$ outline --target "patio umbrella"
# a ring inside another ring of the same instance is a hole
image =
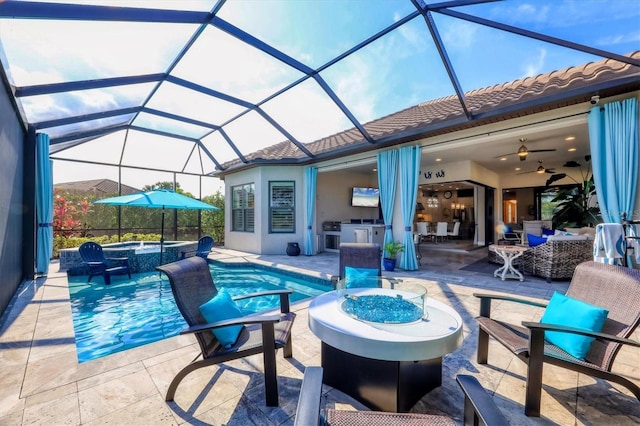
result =
[[[93,203],[98,203],[119,206],[136,206],[150,208],[161,208],[162,212],[160,250],[160,264],[162,264],[162,260],[164,236],[164,227],[165,209],[188,209],[211,210],[219,210],[219,208],[173,191],[160,189],[150,191],[98,200]]]

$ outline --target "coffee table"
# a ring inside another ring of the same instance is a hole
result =
[[[332,291],[316,297],[309,305],[309,328],[321,341],[321,363],[324,370],[324,383],[353,397],[372,409],[393,412],[407,412],[428,392],[440,386],[442,382],[442,357],[458,348],[462,341],[462,319],[454,309],[436,300],[427,298],[425,306],[428,318],[404,324],[388,324],[362,321],[346,313],[341,306],[345,299],[338,295],[339,291]],[[395,295],[399,291],[389,288],[350,289],[350,295]]]

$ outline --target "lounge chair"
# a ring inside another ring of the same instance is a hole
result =
[[[181,259],[183,259],[194,255],[206,259],[212,248],[214,244],[214,239],[210,236],[204,236],[199,239],[198,244],[196,249],[194,250],[181,251]]]
[[[261,296],[278,295],[280,299],[280,312],[248,315],[237,318],[217,321],[213,323],[207,323],[200,310],[200,306],[213,299],[218,294],[207,261],[197,256],[188,258],[155,268],[168,276],[176,304],[189,327],[183,330],[181,334],[194,334],[200,346],[201,354],[177,374],[170,384],[165,397],[166,401],[173,401],[176,389],[182,380],[194,370],[212,365],[261,353],[263,354],[266,406],[278,406],[278,396],[276,362],[276,350],[282,347],[284,358],[292,358],[291,328],[296,315],[289,311],[289,296],[293,291],[288,289],[270,291],[233,297],[237,300]],[[244,325],[236,341],[227,347],[223,346],[211,330],[233,325]]]
[[[526,385],[525,412],[527,416],[540,416],[543,364],[547,363],[617,383],[627,388],[640,400],[640,388],[630,380],[612,371],[614,361],[623,344],[640,348],[640,343],[629,339],[640,322],[640,271],[627,268],[588,261],[577,266],[566,296],[606,309],[608,313],[601,332],[592,332],[559,324],[535,322],[523,322],[521,326],[509,324],[491,317],[491,301],[514,302],[546,308],[547,304],[503,295],[473,294],[481,299],[480,303],[479,330],[477,360],[478,364],[487,364],[489,337],[493,337],[515,355],[528,364]],[[584,359],[579,359],[557,346],[545,340],[545,332],[557,331],[596,338],[589,347]],[[572,310],[569,315],[577,315]]]
[[[78,249],[84,264],[88,265],[89,271],[89,276],[87,282],[90,282],[93,276],[98,275],[102,275],[104,279],[105,284],[109,285],[111,282],[111,275],[126,274],[131,278],[131,274],[128,257],[109,258],[105,258],[102,246],[94,242],[85,242]]]
[[[324,409],[324,417],[322,413],[322,385],[323,367],[306,367],[304,375],[294,422],[294,426],[316,426],[320,424],[320,419],[324,418],[324,425],[335,426],[341,425],[348,426],[366,425],[371,426],[410,425],[456,425],[455,421],[448,416],[427,414],[371,411]],[[456,379],[465,396],[464,409],[464,425],[475,425],[482,424],[490,426],[500,426],[509,424],[492,399],[480,384],[475,377],[467,375],[458,375]]]

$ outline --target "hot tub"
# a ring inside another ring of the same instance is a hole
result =
[[[160,260],[160,243],[156,241],[146,242],[125,242],[102,245],[105,257],[128,257],[132,274],[133,273],[153,271],[159,264]],[[60,270],[67,270],[69,275],[88,275],[88,268],[84,264],[77,248],[60,249]],[[162,263],[164,264],[173,262],[180,259],[182,251],[187,251],[196,250],[197,246],[197,241],[170,241],[164,243],[163,248]]]

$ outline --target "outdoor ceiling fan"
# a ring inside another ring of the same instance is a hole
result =
[[[538,163],[539,163],[538,169],[519,173],[518,174],[536,173],[541,174],[545,173],[554,174],[555,170],[550,168],[546,168],[542,165],[543,161],[539,159]]]
[[[521,145],[517,152],[513,153],[506,154],[495,157],[496,158],[504,157],[510,155],[518,155],[520,161],[525,161],[529,153],[546,152],[552,152],[557,150],[555,149],[547,149],[529,150],[524,144],[528,139],[523,137],[519,139]]]

